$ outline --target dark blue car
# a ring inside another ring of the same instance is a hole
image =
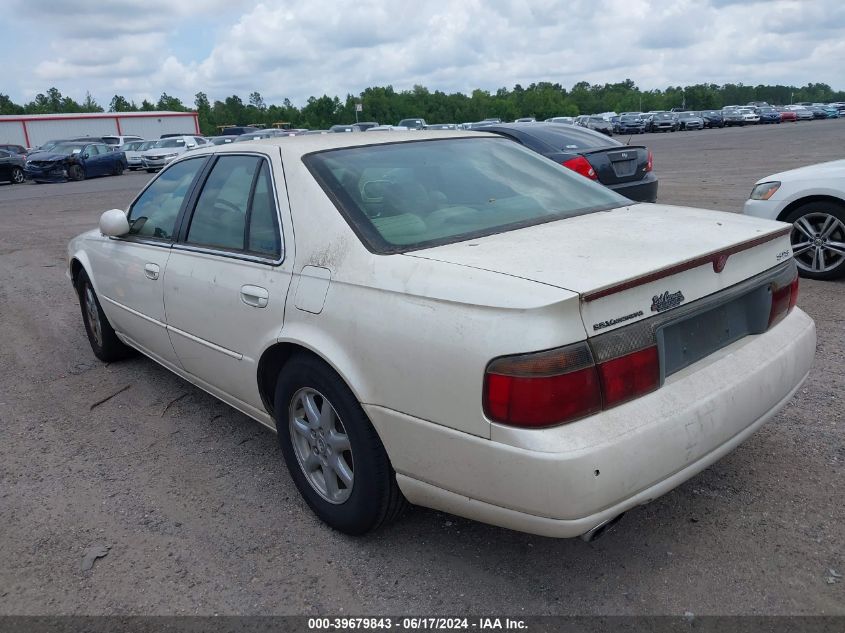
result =
[[[760,116],[760,124],[769,123],[774,123],[778,124],[781,123],[781,117],[779,112],[772,107],[765,106],[761,107],[755,108],[755,112]]]
[[[69,141],[59,143],[47,151],[38,152],[30,156],[25,165],[25,178],[38,182],[57,182],[67,180],[79,181],[91,177],[109,175],[120,175],[128,167],[124,152],[114,151],[104,143],[77,142]]]

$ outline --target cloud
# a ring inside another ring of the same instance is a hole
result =
[[[643,89],[704,82],[791,83],[823,82],[845,89],[845,64],[839,64],[845,44],[845,7],[840,0],[769,0],[760,3],[741,0],[680,0],[662,3],[642,0],[466,0],[459,3],[436,0],[360,0],[344,6],[324,0],[204,0],[201,12],[194,3],[176,3],[169,0],[8,0],[2,30],[10,30],[15,43],[7,49],[3,91],[20,102],[53,85],[71,96],[82,97],[87,90],[106,103],[115,92],[137,101],[167,92],[190,104],[196,91],[205,91],[212,100],[259,90],[269,104],[287,98],[302,106],[308,96],[357,94],[370,85],[390,85],[403,90],[420,83],[432,90],[468,92],[545,81],[571,86],[575,81],[614,82],[630,77]]]

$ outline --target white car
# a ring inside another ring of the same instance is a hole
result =
[[[310,135],[212,147],[187,153],[159,173],[125,210],[105,211],[97,228],[70,241],[68,273],[79,295],[86,332],[97,358],[113,362],[133,348],[261,423],[276,430],[291,478],[316,515],[338,530],[359,535],[395,518],[407,501],[505,527],[555,537],[596,536],[626,511],[664,494],[728,453],[785,406],[809,373],[815,350],[815,323],[795,305],[798,279],[785,225],[736,214],[635,203],[508,139],[475,132],[424,132]]]
[[[148,172],[153,172],[160,169],[185,152],[207,144],[206,140],[202,137],[196,136],[178,136],[165,138],[155,142],[155,145],[141,153],[141,165]]]
[[[744,123],[754,124],[758,124],[760,121],[760,115],[750,108],[739,108],[738,111],[741,115]]]
[[[103,136],[102,138],[103,142],[110,146],[112,149],[116,149],[130,142],[143,140],[140,136],[134,135],[117,135],[115,136]]]
[[[148,149],[152,148],[158,141],[152,140],[150,141],[138,140],[128,142],[121,146],[119,151],[123,151],[126,157],[128,168],[133,171],[142,168],[142,153]]]
[[[757,181],[742,211],[748,215],[787,222],[793,225],[790,238],[793,251],[801,275],[809,278],[827,280],[845,276],[845,160],[837,160],[773,174]]]

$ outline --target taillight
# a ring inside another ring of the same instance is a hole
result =
[[[789,284],[773,289],[772,294],[772,298],[768,326],[770,328],[784,318],[795,306],[797,302],[799,287],[799,278],[796,271],[795,276]]]
[[[507,424],[526,427],[539,427],[565,423],[600,411],[602,402],[598,375],[587,343],[582,343],[544,352],[497,358],[489,364],[485,375],[484,394],[484,410],[489,419]]]
[[[653,171],[653,154],[651,150],[648,150],[647,160],[647,164],[645,170],[647,172],[649,172]]]
[[[571,422],[623,403],[657,389],[660,383],[660,365],[656,344],[643,348],[640,336],[625,338],[615,336],[594,348],[586,342],[543,352],[497,358],[488,365],[484,383],[484,412],[491,420],[510,425],[535,428]]]
[[[592,180],[597,180],[597,175],[593,167],[585,157],[581,156],[577,156],[573,158],[563,162],[562,165]]]
[[[656,345],[605,362],[598,365],[605,409],[628,401],[657,389],[660,382],[660,371],[658,351]]]

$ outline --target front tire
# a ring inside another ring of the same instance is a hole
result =
[[[104,313],[88,276],[83,270],[77,280],[77,288],[83,320],[91,348],[97,358],[105,362],[111,362],[126,358],[133,351],[119,340]]]
[[[784,220],[793,224],[793,228],[790,237],[796,263],[801,276],[819,280],[830,280],[845,276],[845,205],[824,201],[805,203],[790,213]]]
[[[303,353],[292,358],[283,368],[277,380],[274,403],[278,437],[287,468],[299,492],[317,516],[332,528],[350,535],[362,535],[391,522],[400,516],[407,503],[398,487],[395,473],[380,439],[354,394],[333,369],[317,357]]]
[[[85,179],[85,173],[83,168],[79,165],[71,165],[67,171],[69,179],[73,181],[81,181]]]
[[[25,175],[22,169],[18,167],[14,167],[12,171],[10,180],[12,184],[22,184],[25,180]]]

